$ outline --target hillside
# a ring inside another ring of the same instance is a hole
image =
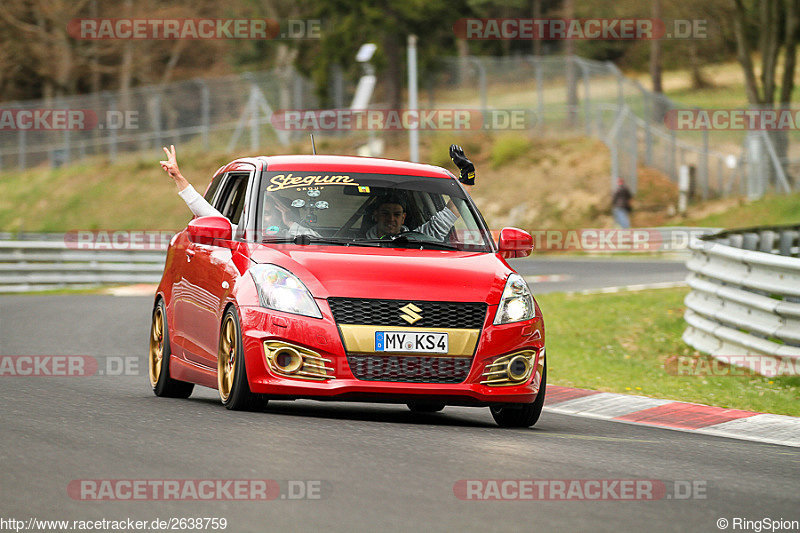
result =
[[[610,198],[610,161],[608,149],[600,141],[579,137],[561,139],[531,138],[521,135],[491,135],[455,136],[440,134],[422,137],[421,160],[455,170],[448,156],[449,143],[459,142],[476,165],[479,177],[473,195],[490,226],[496,228],[511,225],[532,229],[593,227],[612,227],[608,209]],[[154,149],[151,153],[122,156],[114,165],[101,158],[58,169],[44,167],[0,174],[0,232],[56,232],[80,229],[151,229],[176,230],[184,227],[191,216],[157,163],[164,153]],[[798,196],[769,198],[753,204],[734,199],[693,206],[686,221],[671,215],[678,196],[675,186],[657,170],[641,168],[633,221],[636,226],[668,225],[682,223],[704,225],[743,225],[797,221]],[[185,175],[200,190],[204,189],[214,171],[229,160],[248,153],[206,152],[190,146],[178,146],[179,162]],[[353,140],[319,139],[317,143],[319,153],[354,154],[357,146]],[[385,157],[401,159],[408,153],[404,137],[399,137],[398,144],[387,147]],[[299,143],[282,150],[264,149],[262,153],[308,153],[308,143]],[[732,216],[723,215],[729,209],[734,209]]]

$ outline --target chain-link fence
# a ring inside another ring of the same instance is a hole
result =
[[[15,168],[23,169],[46,162],[56,166],[76,161],[88,156],[105,154],[113,161],[120,153],[159,148],[163,145],[197,142],[205,149],[218,148],[232,150],[237,143],[248,143],[253,151],[264,142],[272,140],[286,144],[289,135],[264,126],[262,117],[269,117],[274,108],[315,108],[319,104],[311,83],[291,67],[272,71],[209,79],[202,79],[138,88],[127,93],[107,92],[56,99],[9,103],[2,105],[3,110],[11,112],[12,127],[0,127],[0,170]],[[73,124],[59,122],[59,112],[66,110],[72,114]]]
[[[623,177],[635,192],[639,165],[657,168],[677,184],[681,166],[689,167],[693,194],[704,199],[745,193],[754,198],[771,189],[786,193],[800,182],[792,176],[800,170],[797,130],[786,132],[778,140],[783,149],[776,149],[776,137],[763,131],[668,128],[670,114],[688,107],[644,88],[639,82],[623,75],[615,65],[571,56],[466,57],[442,58],[420,74],[419,108],[436,109],[472,109],[485,113],[494,110],[523,110],[537,120],[525,123],[529,135],[582,134],[604,140],[612,155],[612,175],[602,177],[613,187],[617,177]],[[77,129],[0,129],[0,169],[22,168],[47,162],[55,166],[103,153],[114,160],[119,153],[151,149],[167,144],[197,143],[205,149],[235,150],[246,146],[252,153],[273,142],[285,144],[303,132],[271,127],[274,111],[320,109],[320,104],[311,82],[291,67],[266,72],[145,87],[126,93],[108,92],[54,100],[5,104],[2,109],[33,112],[51,109],[81,110],[88,123]],[[343,108],[347,106],[357,80],[346,80],[340,68],[331,70],[328,107]],[[356,131],[318,131],[319,135],[356,135]],[[374,94],[380,95],[386,92],[380,80]],[[386,107],[374,101],[370,107]],[[370,131],[371,139],[382,134]]]
[[[583,134],[602,139],[609,147],[612,157],[611,188],[619,176],[635,191],[637,183],[637,168],[642,165],[658,169],[678,184],[681,166],[689,167],[691,194],[704,199],[733,195],[761,196],[768,190],[788,192],[800,184],[793,176],[800,172],[800,137],[797,129],[784,131],[784,151],[777,150],[775,137],[765,132],[733,128],[675,127],[674,115],[678,111],[694,111],[690,107],[646,89],[637,81],[623,75],[613,63],[594,61],[572,56],[517,56],[500,58],[492,57],[444,58],[428,75],[421,96],[427,95],[427,105],[432,107],[463,106],[467,102],[480,108],[525,108],[535,111],[538,120],[533,133],[544,135]]]

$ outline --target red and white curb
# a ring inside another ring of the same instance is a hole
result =
[[[103,294],[108,294],[116,296],[154,296],[158,287],[158,284],[135,284],[131,285],[127,285],[108,288],[103,290]]]
[[[669,282],[661,282],[645,284],[638,284],[623,286],[614,286],[573,291],[566,291],[567,294],[578,294],[582,295],[603,294],[625,292],[635,292],[649,290],[675,288],[685,287],[689,285],[684,281],[671,281]]]
[[[677,430],[794,447],[800,447],[800,418],[796,417],[761,413],[668,400],[548,385],[545,406],[545,412],[562,414]]]
[[[571,276],[564,274],[544,274],[540,275],[528,275],[523,278],[529,283],[538,283],[559,282],[571,280]]]

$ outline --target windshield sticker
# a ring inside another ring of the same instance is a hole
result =
[[[265,189],[271,192],[289,188],[294,188],[299,189],[303,187],[331,185],[359,185],[348,175],[295,175],[291,173],[287,174],[280,174],[273,176],[270,180],[271,184]]]

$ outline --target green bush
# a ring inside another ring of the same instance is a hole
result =
[[[526,137],[522,135],[510,135],[499,137],[493,144],[490,157],[492,168],[496,169],[517,159],[528,151],[531,147],[531,141]]]

